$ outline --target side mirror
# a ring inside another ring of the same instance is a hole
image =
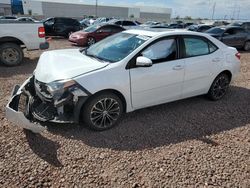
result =
[[[153,65],[152,60],[146,57],[140,56],[138,58],[137,56],[136,62],[136,66],[139,67],[151,67]]]

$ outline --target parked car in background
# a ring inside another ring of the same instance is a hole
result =
[[[112,18],[100,17],[101,18],[97,18],[93,23],[93,24],[97,24],[106,23],[111,20],[112,20]]]
[[[47,41],[46,43],[45,36],[45,30],[42,23],[23,23],[25,22],[18,23],[14,20],[0,20],[0,62],[7,66],[15,66],[21,64],[24,56],[23,51],[24,48],[29,51],[32,50],[45,49],[49,48],[49,45]]]
[[[39,22],[39,21],[34,19],[30,17],[20,17],[14,20],[17,20],[15,21],[26,22]]]
[[[140,25],[139,23],[135,21],[123,20],[116,20],[114,19],[108,22],[109,23],[114,24],[124,27],[126,29],[132,29],[132,28],[140,26]]]
[[[157,25],[160,25],[162,23],[155,21],[148,21],[140,25],[143,27],[149,27]]]
[[[6,19],[11,20],[17,19],[17,17],[15,16],[0,16],[0,20]]]
[[[113,127],[119,120],[123,113],[130,112],[139,109],[204,94],[214,101],[222,99],[227,93],[230,83],[240,71],[240,55],[235,48],[229,47],[207,34],[187,31],[174,31],[158,32],[139,30],[128,30],[109,37],[85,49],[73,49],[49,51],[42,54],[33,75],[25,81],[23,85],[15,87],[12,97],[6,107],[6,118],[16,125],[37,132],[41,132],[47,128],[33,122],[77,123],[88,126],[94,130],[102,131]],[[25,111],[19,111],[20,98],[27,101]]]
[[[200,32],[204,32],[212,28],[213,26],[212,25],[200,24],[198,25],[192,25],[187,28],[187,30],[191,31]]]
[[[126,30],[122,27],[114,24],[107,24],[103,23],[105,24],[94,25],[87,28],[81,31],[77,31],[77,32],[71,34],[69,38],[69,41],[79,46],[88,46],[92,45],[97,42],[105,38],[114,34]]]
[[[185,27],[186,26],[182,23],[173,23],[169,24],[168,28],[171,29],[184,29]]]
[[[186,22],[188,23],[184,23],[184,27],[186,28],[192,25],[196,25],[192,22]]]
[[[242,47],[245,51],[249,51],[250,49],[250,33],[249,33],[242,28],[241,27],[229,26],[227,27],[217,27],[209,29],[206,33],[209,34],[214,37],[226,44],[226,45],[238,48],[238,49],[242,49]]]
[[[234,22],[229,25],[230,26],[236,26],[240,27],[244,29],[248,32],[250,32],[250,22]]]
[[[89,18],[88,20],[87,18],[82,20],[81,19],[80,24],[82,28],[86,28],[90,26],[90,23]]]
[[[46,35],[51,36],[62,36],[68,38],[69,35],[73,32],[75,32],[81,30],[81,25],[78,20],[70,18],[62,17],[52,17],[54,18],[50,18],[46,19],[43,23],[45,28]]]

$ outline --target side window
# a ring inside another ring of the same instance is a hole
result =
[[[50,19],[45,22],[47,25],[53,25],[55,21],[54,20],[53,18]]]
[[[124,30],[120,27],[118,27],[112,26],[111,28],[111,32],[115,32],[113,33],[122,31]]]
[[[98,28],[98,32],[111,32],[111,28],[107,26],[105,27],[106,26],[103,27],[99,29]]]
[[[209,52],[212,53],[214,52],[219,48],[213,44],[214,43],[208,42],[209,48]]]
[[[236,30],[234,29],[227,29],[229,30],[225,31],[224,35],[232,35],[236,34]]]
[[[128,21],[123,21],[123,25],[126,26],[135,26],[136,24],[134,22]]]
[[[195,56],[206,55],[210,53],[209,46],[207,42],[203,40],[198,38],[194,38],[188,37],[189,38],[184,38],[185,50],[186,57],[191,57]]]
[[[120,21],[118,21],[114,24],[121,25],[122,25],[122,22]]]
[[[168,61],[175,60],[177,56],[177,52],[176,41],[175,39],[165,39],[163,40],[162,40],[153,44],[147,48],[142,52],[142,56],[146,57],[152,60],[154,63]]]

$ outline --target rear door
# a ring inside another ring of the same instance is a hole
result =
[[[221,63],[223,61],[222,56],[217,47],[205,38],[197,36],[184,36],[182,42],[182,55],[185,60],[185,74],[183,87],[182,94],[183,92],[182,98],[185,98],[198,95],[203,94],[207,92],[211,84],[214,75],[219,71],[216,69],[220,69]]]
[[[135,67],[130,69],[131,88],[132,102],[133,108],[138,109],[144,107],[155,105],[163,103],[170,101],[177,100],[181,97],[181,90],[183,82],[184,76],[184,59],[178,59],[178,54],[177,41],[179,41],[175,38],[164,38],[157,41],[149,46],[138,55],[146,57],[152,60],[153,64],[151,67]]]

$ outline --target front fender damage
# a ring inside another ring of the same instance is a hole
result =
[[[84,92],[79,91],[75,90],[72,92],[67,92],[58,100],[53,100],[55,99],[48,100],[35,89],[34,77],[30,77],[20,86],[15,86],[12,93],[10,100],[6,106],[6,118],[13,123],[13,124],[22,128],[30,130],[35,133],[40,133],[46,130],[48,128],[40,124],[42,122],[67,123],[79,123],[79,118],[82,106],[88,97],[89,96],[83,96],[78,94],[84,94]]]

